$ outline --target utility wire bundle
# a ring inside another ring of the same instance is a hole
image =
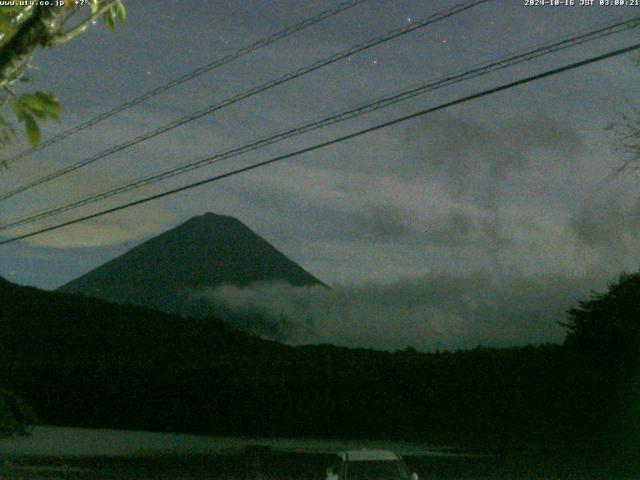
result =
[[[402,91],[323,118],[271,134],[238,146],[165,171],[143,177],[115,188],[14,220],[0,226],[0,230],[6,230],[32,223],[118,195],[215,163],[256,150],[263,147],[387,107],[428,92],[481,76],[569,48],[635,28],[640,24],[640,16],[629,20],[616,22],[560,40],[497,59],[482,65],[445,76]],[[145,203],[319,149],[462,103],[627,53],[640,48],[639,43],[541,73],[530,76],[388,121],[289,153],[153,195],[25,234],[0,241],[2,245]],[[132,145],[141,142],[239,101],[294,79],[359,52],[415,30],[453,16],[490,0],[476,0],[458,5],[407,26],[399,28],[316,62],[216,104],[207,107],[152,131],[48,175],[0,196],[2,200],[69,173]],[[195,76],[210,70],[213,62],[93,119],[106,118],[125,105],[133,106]],[[344,3],[313,18],[327,18],[363,2],[353,1]],[[272,38],[304,23],[304,21],[266,38]]]
[[[381,44],[451,17],[490,0],[475,0],[452,7],[406,26],[392,30],[382,35],[371,38],[365,42],[329,56],[325,58],[235,95],[222,101],[208,106],[153,130],[137,136],[127,141],[112,147],[92,156],[58,170],[8,192],[0,195],[0,201],[4,200],[87,166],[97,161],[133,146],[156,137],[169,131],[199,119],[244,100],[296,79]]]

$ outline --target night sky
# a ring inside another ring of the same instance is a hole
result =
[[[608,125],[634,113],[639,101],[639,55],[630,54],[497,94],[239,176],[75,226],[2,247],[0,275],[18,283],[53,289],[153,236],[207,211],[235,216],[333,288],[332,292],[265,286],[249,290],[225,289],[228,303],[241,305],[248,294],[255,303],[306,319],[290,341],[323,341],[390,348],[411,344],[424,349],[562,341],[562,313],[594,289],[600,289],[624,270],[637,270],[640,250],[639,178],[633,170],[607,182],[606,175],[626,159]],[[350,58],[97,162],[89,167],[0,203],[2,222],[85,196],[253,139],[497,58],[640,13],[640,7],[524,6],[524,1],[495,0]],[[338,3],[301,0],[185,1],[127,1],[128,21],[111,34],[99,23],[72,43],[35,55],[32,88],[55,91],[63,106],[62,123],[45,126],[44,139],[205,63]],[[187,83],[13,166],[0,174],[0,191],[6,190],[289,71],[387,31],[456,4],[452,1],[372,0],[338,16]],[[99,204],[103,208],[252,163],[525,76],[637,42],[637,29],[403,102],[393,107],[223,162]],[[38,223],[43,227],[98,210],[98,204]],[[19,142],[6,156],[26,147]],[[27,233],[33,226],[4,233]]]

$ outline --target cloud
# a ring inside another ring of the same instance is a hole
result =
[[[461,210],[454,210],[449,212],[445,215],[434,219],[430,227],[425,233],[425,238],[427,242],[435,245],[459,245],[467,243],[475,238],[475,236],[479,233],[477,224],[473,217],[468,213]]]
[[[620,185],[614,185],[617,189],[607,192],[603,195],[590,198],[581,203],[579,207],[570,220],[570,227],[575,236],[579,248],[588,251],[603,267],[612,266],[619,267],[637,264],[637,257],[640,252],[640,201],[637,196],[620,189]]]
[[[226,211],[235,216],[240,210],[249,224],[324,279],[345,282],[394,279],[426,272],[460,272],[463,268],[494,273],[505,270],[583,274],[582,258],[576,258],[574,237],[568,222],[583,175],[594,170],[584,164],[585,140],[579,130],[558,118],[549,118],[532,110],[519,117],[498,117],[487,114],[456,112],[438,114],[400,128],[386,130],[375,136],[363,137],[291,163],[239,177],[223,185],[226,201],[235,205]],[[577,176],[573,174],[579,158],[584,161]]]
[[[640,203],[634,201],[635,205],[624,203],[618,199],[611,199],[607,202],[601,202],[584,205],[578,212],[572,220],[572,226],[579,240],[590,247],[599,248],[604,248],[608,250],[629,251],[632,245],[638,245],[638,238],[640,234]]]
[[[139,240],[158,233],[169,227],[175,222],[173,212],[167,209],[167,202],[159,201],[141,207],[130,209],[62,228],[53,232],[29,238],[24,242],[37,247],[69,248],[84,247],[99,247]],[[14,196],[6,201],[10,207],[0,213],[0,224],[8,223],[70,203],[129,181],[130,169],[110,164],[108,159],[104,170],[95,169],[93,165],[60,177]],[[159,186],[151,186],[53,216],[47,219],[0,232],[0,238],[10,238],[68,221],[93,213],[120,205],[158,191]],[[58,163],[35,160],[18,162],[10,167],[0,178],[3,191],[7,191],[16,186],[25,184],[61,168]],[[6,211],[12,215],[2,215]]]
[[[23,241],[32,246],[39,247],[50,247],[58,249],[83,248],[104,247],[143,239],[157,234],[171,226],[172,215],[162,208],[150,208],[143,218],[133,212],[110,215],[89,221],[79,223],[51,232],[29,238]],[[35,229],[22,227],[10,232],[17,235],[30,232]],[[11,238],[7,234],[5,238]]]
[[[373,241],[387,241],[402,240],[407,238],[414,234],[407,218],[407,211],[400,207],[392,205],[383,205],[367,204],[353,215],[353,219],[356,227],[361,230],[365,237]]]
[[[526,185],[530,182],[526,175],[532,170],[545,168],[548,174],[562,174],[557,169],[564,171],[574,163],[576,155],[583,149],[583,142],[575,130],[557,121],[535,113],[512,119],[482,122],[446,112],[417,122],[405,130],[404,138],[408,153],[405,160],[407,174],[412,176],[417,174],[443,183],[454,198],[472,202],[491,212],[499,212],[501,196],[505,194],[510,180],[517,178]]]
[[[247,287],[224,286],[198,295],[246,318],[255,315],[261,323],[255,331],[295,344],[324,343],[382,349],[402,349],[409,345],[422,350],[472,348],[479,345],[502,346],[562,341],[564,332],[557,322],[565,319],[565,311],[600,284],[591,280],[548,275],[526,277],[513,275],[501,278],[478,273],[465,275],[429,275],[405,279],[391,284],[371,283],[338,286],[332,289],[320,287],[294,287],[284,284],[257,284]]]

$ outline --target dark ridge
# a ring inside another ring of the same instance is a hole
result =
[[[497,349],[479,348],[470,351],[422,353],[410,348],[394,352],[344,348],[328,345],[288,346],[243,333],[215,318],[197,319],[180,317],[140,307],[114,304],[77,294],[44,291],[1,281],[0,286],[0,387],[16,393],[34,408],[41,424],[254,436],[392,439],[411,439],[497,451],[535,448],[542,450],[607,448],[607,452],[628,452],[637,459],[638,433],[637,392],[631,376],[609,375],[598,359],[571,346],[549,345]],[[635,291],[631,291],[631,307],[636,308]]]

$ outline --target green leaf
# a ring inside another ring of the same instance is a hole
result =
[[[42,103],[49,106],[56,107],[58,113],[61,107],[57,98],[54,94],[49,92],[37,91],[34,95],[39,98]]]
[[[115,30],[116,22],[124,23],[126,16],[126,10],[124,6],[120,0],[118,0],[112,5],[107,9],[103,15],[104,22],[107,27],[111,30]]]
[[[53,119],[59,122],[59,117],[60,105],[57,99],[53,94],[39,91],[34,94],[22,94],[17,100],[21,107],[23,113],[27,110],[39,118],[44,120],[48,117]]]
[[[39,91],[32,94],[24,94],[12,101],[11,105],[18,121],[25,123],[25,130],[31,146],[35,146],[40,142],[41,136],[41,131],[35,116],[42,121],[48,118],[59,121],[58,113],[60,110],[60,105],[57,99],[53,94],[46,92]],[[5,132],[0,132],[0,144],[9,142],[14,131],[8,130]],[[0,130],[6,122],[0,116]]]
[[[120,23],[124,23],[126,19],[126,10],[123,4],[120,0],[117,0],[116,5],[115,4],[117,17],[120,22]]]
[[[14,99],[11,103],[11,107],[16,117],[21,122],[24,118],[25,113],[23,107],[22,103],[16,99]]]
[[[25,128],[28,139],[32,147],[34,147],[38,145],[40,141],[41,137],[40,129],[36,121],[32,115],[25,114]]]
[[[44,114],[45,110],[44,106],[42,102],[36,95],[29,94],[25,94],[20,96],[18,101],[21,103],[35,114],[40,117],[40,114]]]
[[[57,117],[57,114],[60,113],[61,107],[59,102],[56,96],[51,93],[39,91],[34,94],[40,102],[44,110],[53,118]]]
[[[107,27],[111,30],[115,30],[115,5],[114,5],[106,11],[103,15],[104,22]]]

